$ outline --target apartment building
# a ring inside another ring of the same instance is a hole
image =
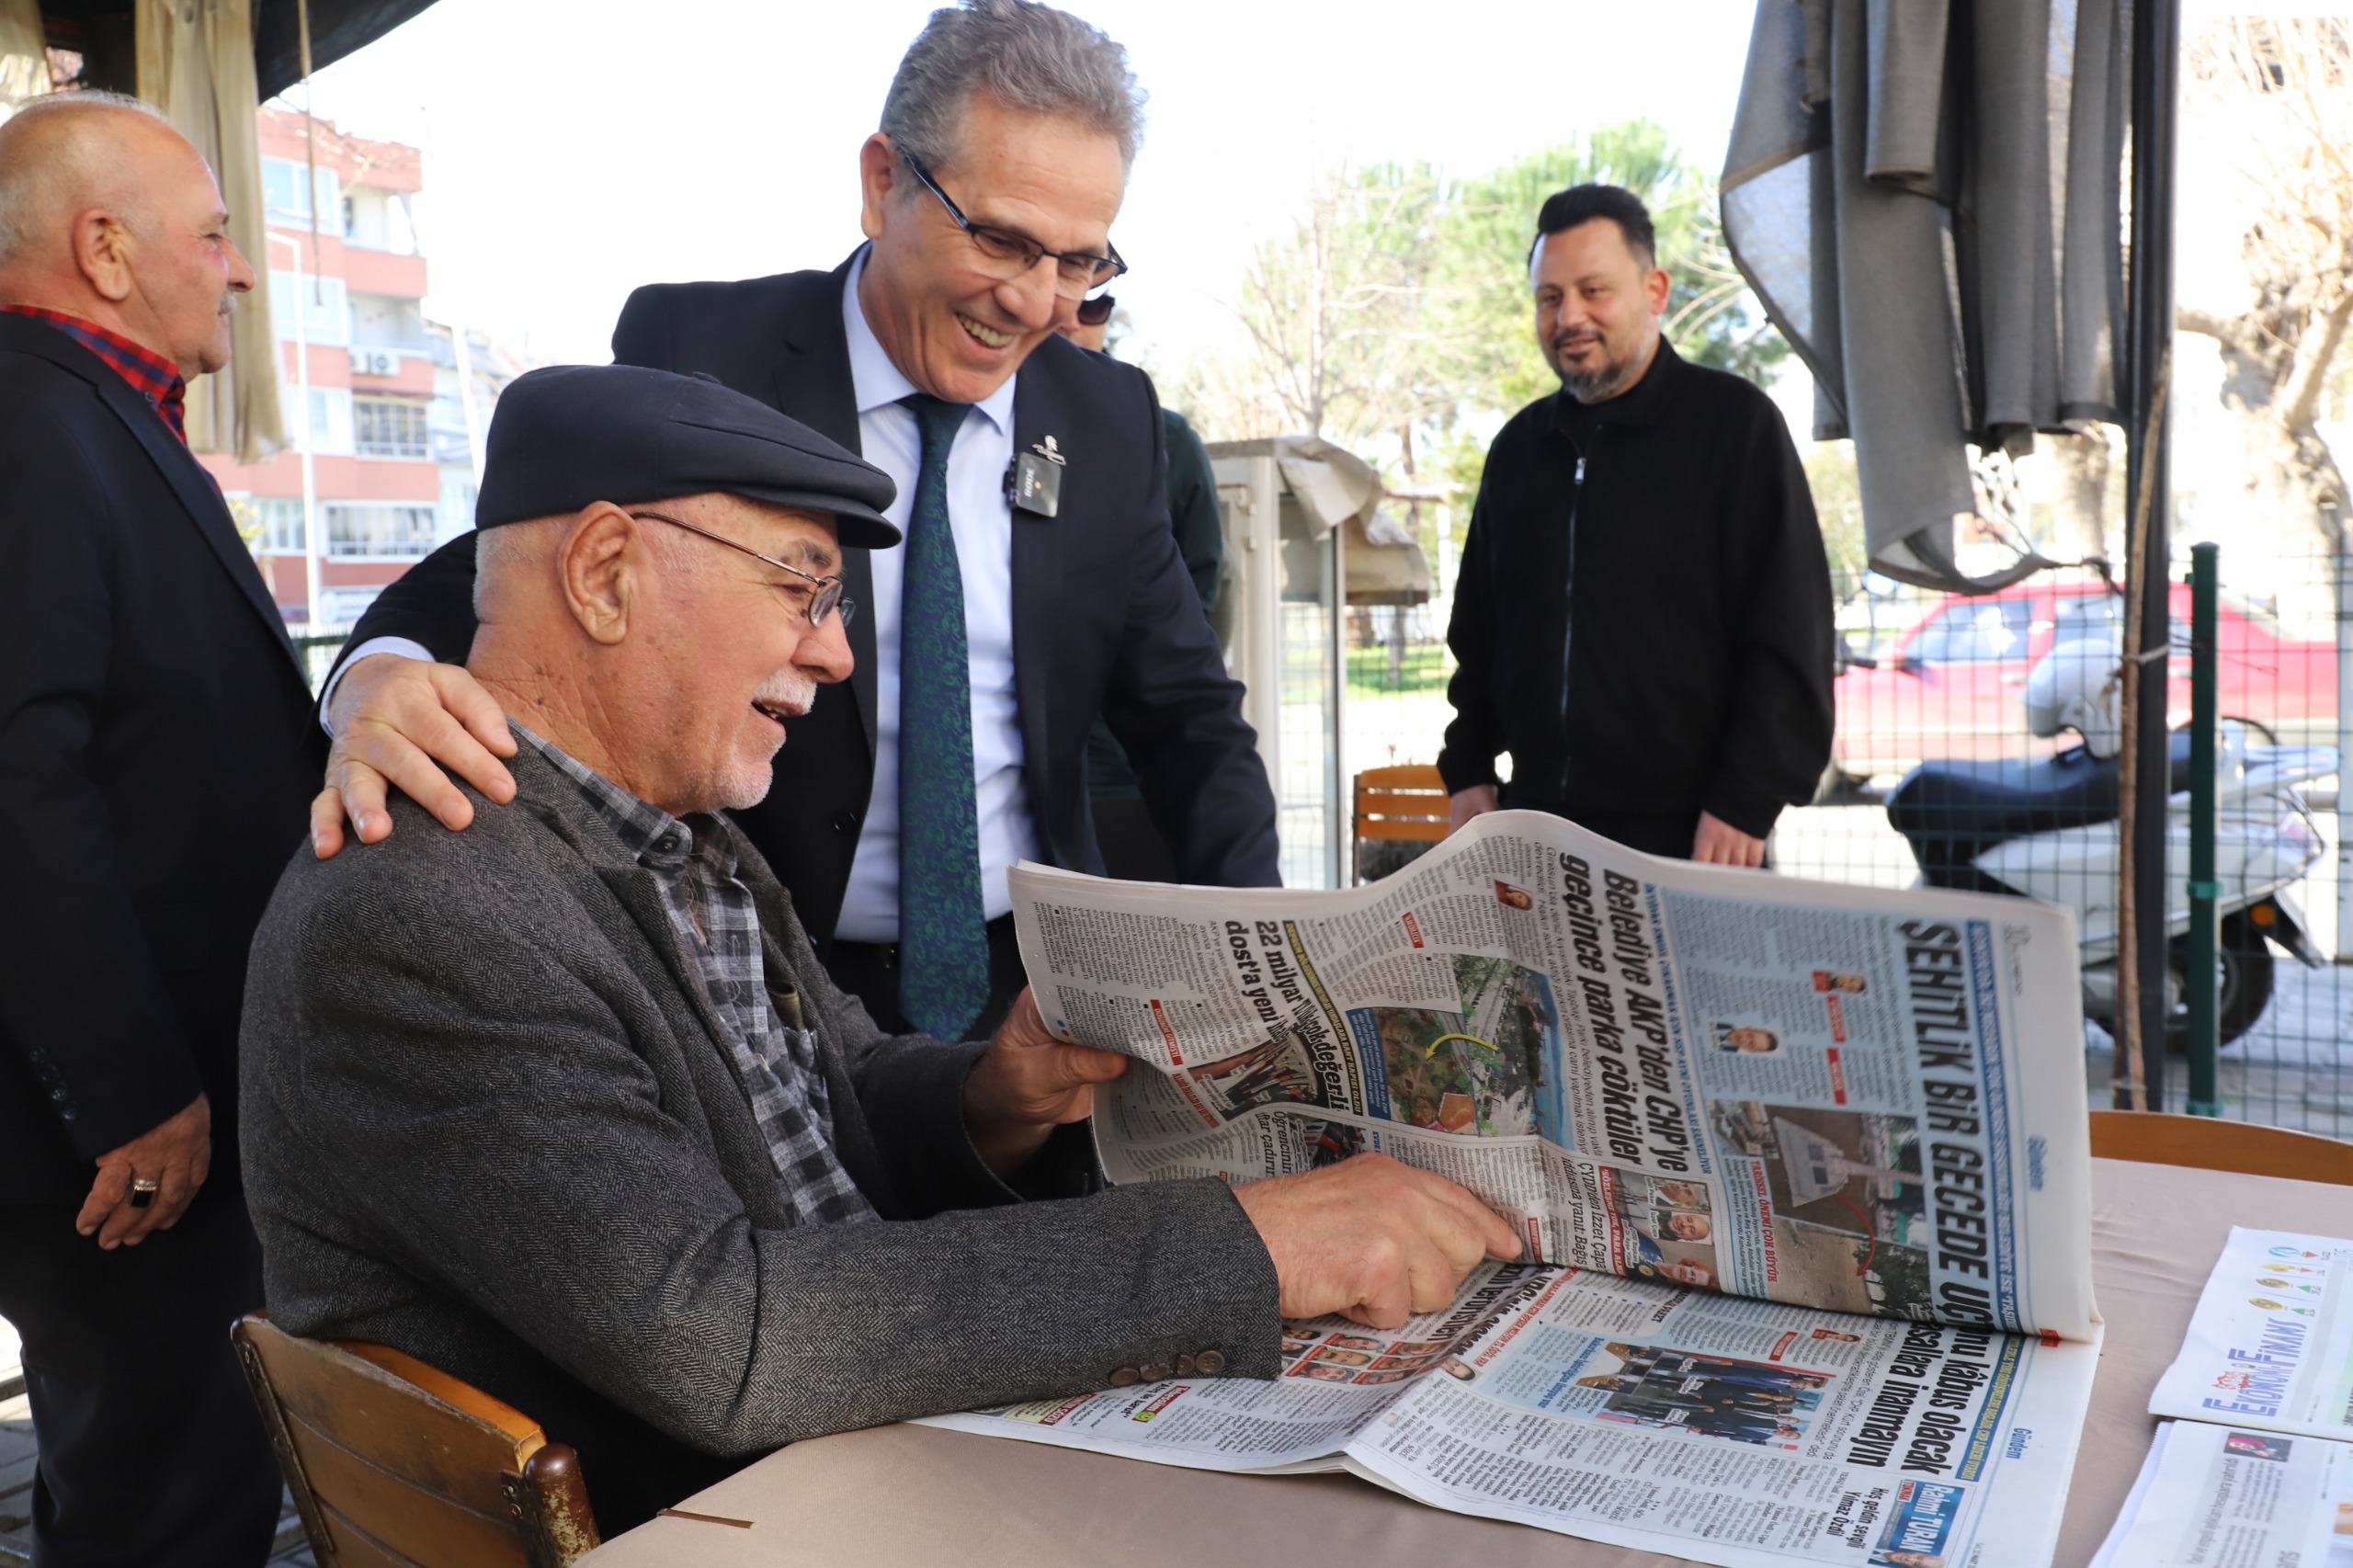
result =
[[[441,542],[472,528],[479,443],[499,390],[525,366],[475,331],[464,335],[423,314],[428,267],[417,240],[412,199],[424,185],[418,149],[346,134],[323,119],[316,124],[314,180],[302,115],[266,106],[259,116],[271,312],[279,351],[288,448],[262,465],[243,466],[220,454],[203,457],[246,528],[257,536],[256,552],[281,611],[298,631],[347,629],[382,588]],[[320,536],[320,604],[310,604],[306,563],[304,451],[307,447]],[[309,391],[305,405],[298,343],[306,350]]]

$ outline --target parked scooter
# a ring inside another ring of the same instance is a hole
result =
[[[2044,761],[1927,761],[1912,770],[1886,800],[1889,824],[1907,839],[1927,885],[2025,895],[2073,908],[2080,938],[2085,1015],[2114,1034],[2118,983],[2119,754],[2122,738],[2120,659],[2116,643],[2086,640],[2059,644],[2030,673],[2025,695],[2029,729],[2045,738],[2073,728],[2084,742]],[[2217,742],[2216,862],[2220,896],[2220,1040],[2228,1044],[2256,1024],[2274,990],[2272,943],[2315,969],[2327,967],[2290,891],[2325,852],[2321,833],[2298,786],[2338,770],[2336,749],[2252,744],[2245,722],[2225,720]],[[2187,1048],[2188,799],[2189,735],[2185,729],[2170,736],[2166,905],[2169,940],[2165,1040],[2176,1052]]]

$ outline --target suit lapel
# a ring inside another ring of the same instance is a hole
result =
[[[7,324],[6,346],[36,354],[87,381],[148,455],[179,499],[188,517],[292,665],[306,694],[311,687],[307,666],[290,641],[285,623],[252,555],[239,537],[217,483],[149,404],[108,365],[63,334],[43,324],[13,317],[0,317]]]
[[[780,411],[852,451],[863,452],[841,302],[853,257],[826,276],[824,287],[809,290],[787,318],[782,356],[773,374],[770,403]],[[855,664],[849,683],[871,756],[878,727],[877,652],[872,614],[872,577],[868,551],[847,547],[842,551],[845,596],[870,608],[868,614],[852,619],[847,629]]]
[[[1061,537],[1077,520],[1067,513],[1051,519],[1017,507],[1012,514],[1011,571],[1013,637],[1017,720],[1023,742],[1025,782],[1034,815],[1042,828],[1051,817],[1042,805],[1051,799],[1048,744],[1048,683],[1054,610],[1061,595]],[[1014,449],[1017,455],[1045,445],[1048,436],[1065,438],[1073,426],[1067,403],[1054,379],[1030,374],[1017,381],[1014,411]],[[1041,845],[1053,864],[1072,865],[1060,845]],[[1084,452],[1068,460],[1073,466],[1087,460]]]

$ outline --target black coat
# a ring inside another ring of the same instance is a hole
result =
[[[146,1131],[205,1092],[215,1118],[212,1180],[234,1182],[235,1051],[250,938],[280,873],[301,841],[325,752],[305,677],[273,600],[212,480],[138,393],[96,355],[39,320],[0,313],[0,821],[11,825],[10,868],[0,881],[0,1204],[78,1201],[88,1193],[95,1157]]]
[[[1662,340],[1651,369],[1631,392],[1596,405],[1580,406],[1563,392],[1528,405],[1508,422],[1491,446],[1464,550],[1448,639],[1459,663],[1448,692],[1455,711],[1438,764],[1449,792],[1495,781],[1499,753],[1514,759],[1505,803],[1562,812],[1690,816],[1702,809],[1748,835],[1766,835],[1782,807],[1810,801],[1829,756],[1833,722],[1832,610],[1824,551],[1806,479],[1779,411],[1761,391],[1738,377],[1686,363]]]
[[[1264,887],[1279,883],[1275,804],[1255,739],[1172,535],[1164,485],[1164,431],[1153,386],[1144,373],[1055,336],[1040,344],[1020,369],[1014,411],[1017,452],[1053,436],[1069,459],[1055,518],[1015,511],[1012,569],[1016,683],[1026,787],[1041,859],[1060,867],[1100,873],[1085,770],[1088,730],[1099,711],[1135,764],[1145,800],[1187,882]],[[616,361],[712,376],[857,451],[862,449],[841,309],[848,265],[738,282],[648,286],[631,295],[613,333]],[[857,667],[849,681],[821,688],[812,712],[790,722],[769,797],[735,818],[779,876],[822,952],[838,917],[871,788],[877,696],[873,622],[859,617],[848,628]],[[472,637],[473,538],[450,542],[385,591],[353,629],[351,647],[380,635],[409,637],[451,663],[464,660]],[[871,600],[867,551],[844,550],[847,596]]]

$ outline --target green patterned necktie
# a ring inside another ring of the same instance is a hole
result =
[[[904,548],[898,755],[900,820],[900,1007],[910,1024],[940,1040],[960,1040],[987,1004],[989,987],[985,922],[979,863],[968,641],[959,559],[948,509],[948,466],[952,445],[970,406],[918,393],[902,400],[917,419],[921,458]]]

